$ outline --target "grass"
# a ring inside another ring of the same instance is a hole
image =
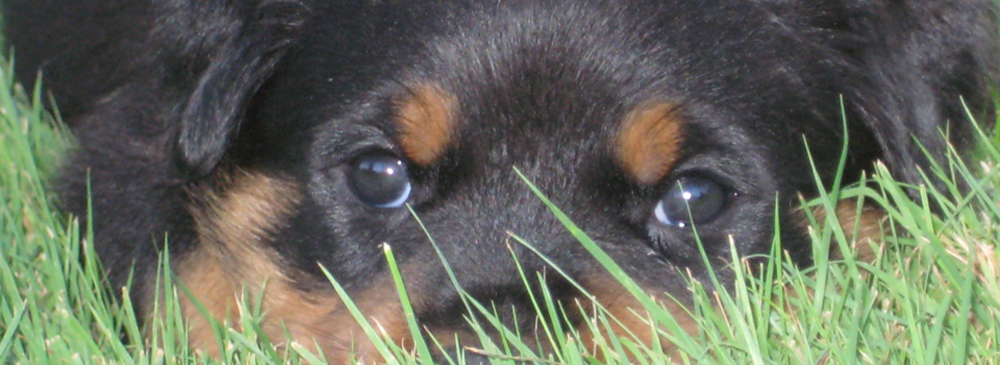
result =
[[[832,208],[835,198],[859,197],[884,207],[890,220],[888,236],[870,261],[850,256],[838,260],[827,255],[831,244],[848,250],[851,244],[835,222],[816,222],[812,231],[818,265],[802,270],[779,259],[750,275],[743,265],[733,265],[739,279],[733,294],[709,292],[694,282],[695,304],[689,308],[697,317],[702,330],[691,336],[679,330],[668,312],[658,307],[623,275],[619,278],[649,306],[650,318],[678,349],[669,360],[658,343],[649,348],[627,338],[603,337],[601,345],[609,363],[663,364],[671,361],[704,364],[932,364],[1000,363],[1000,255],[995,248],[1000,239],[1000,166],[1000,143],[983,134],[982,160],[970,167],[957,160],[933,172],[949,181],[967,181],[970,193],[962,196],[955,187],[945,196],[922,190],[924,199],[915,203],[904,194],[904,187],[880,167],[866,187],[849,187],[808,203]],[[27,91],[12,83],[9,64],[0,68],[0,274],[0,363],[25,364],[92,363],[137,364],[231,363],[235,364],[324,363],[324,359],[300,344],[290,344],[287,351],[277,351],[257,325],[261,317],[258,302],[242,303],[240,332],[218,325],[223,360],[207,359],[186,348],[184,328],[179,319],[176,298],[185,288],[165,293],[163,302],[156,305],[165,314],[146,329],[138,328],[129,303],[119,303],[103,287],[85,223],[55,213],[46,180],[52,176],[72,139],[42,108],[45,100],[37,87]],[[517,334],[507,331],[502,342],[487,341],[478,352],[492,356],[496,363],[532,362],[566,364],[592,364],[598,361],[578,340],[578,333],[562,328],[558,321],[543,325],[554,354],[535,354],[531,345],[519,342]],[[436,343],[431,339],[410,352],[378,339],[378,330],[368,327],[381,353],[393,363],[425,363]],[[563,220],[569,230],[613,273],[622,272],[571,221]],[[467,309],[484,314],[476,328],[493,328],[497,323],[489,306],[467,300]],[[545,291],[535,298],[536,310],[557,317],[561,309]],[[615,320],[599,313],[588,325],[607,329]],[[941,201],[942,215],[931,215],[927,201]],[[395,267],[390,247],[386,259]],[[126,341],[146,335],[146,342]],[[531,245],[514,237],[514,244]]]

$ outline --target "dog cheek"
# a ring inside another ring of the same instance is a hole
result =
[[[180,310],[188,327],[189,344],[195,349],[218,359],[223,351],[218,346],[212,320],[241,332],[240,315],[249,310],[258,309],[264,316],[260,324],[265,335],[280,348],[288,348],[288,339],[314,351],[325,353],[333,363],[347,363],[353,359],[365,362],[381,362],[382,358],[331,285],[302,285],[301,280],[317,280],[284,262],[274,247],[274,234],[294,212],[302,195],[296,186],[283,179],[256,173],[244,172],[222,177],[222,192],[209,190],[197,192],[202,202],[191,209],[200,241],[197,249],[182,256],[173,267],[178,279],[188,290],[180,299]],[[391,277],[385,276],[374,279],[357,292],[350,293],[352,300],[379,335],[405,348],[413,344]],[[261,308],[248,308],[256,303],[262,297]],[[146,303],[151,303],[156,296],[147,295]]]

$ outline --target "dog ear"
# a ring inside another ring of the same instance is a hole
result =
[[[181,114],[179,133],[176,142],[176,157],[182,171],[187,171],[190,177],[200,177],[209,174],[220,162],[239,128],[249,102],[294,40],[295,32],[304,21],[307,11],[306,6],[298,1],[284,0],[265,0],[247,12],[237,34],[223,44],[213,56],[209,65],[201,75],[194,89],[190,94]]]
[[[864,80],[849,80],[852,89],[845,95],[848,103],[870,131],[881,149],[880,157],[899,180],[919,186],[925,182],[923,174],[929,175],[939,191],[945,186],[930,171],[931,164],[946,165],[950,142],[961,151],[973,143],[973,126],[969,112],[983,123],[989,125],[995,120],[995,106],[990,94],[996,82],[996,68],[998,64],[997,15],[994,3],[989,0],[977,0],[953,2],[934,0],[848,1],[849,20],[847,24],[858,46],[846,52]]]

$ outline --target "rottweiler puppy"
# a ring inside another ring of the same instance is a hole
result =
[[[650,327],[636,314],[642,308],[566,229],[514,171],[515,167],[608,253],[634,281],[656,297],[689,300],[688,275],[706,284],[712,270],[731,283],[726,266],[734,247],[742,257],[770,253],[777,221],[783,250],[805,265],[811,251],[799,210],[799,196],[816,196],[807,147],[824,182],[832,182],[846,142],[846,179],[853,182],[878,159],[903,181],[920,184],[922,170],[943,161],[949,142],[960,149],[970,144],[970,115],[995,119],[990,93],[998,63],[996,9],[991,0],[514,0],[492,1],[460,0],[5,0],[2,11],[22,82],[41,74],[80,143],[58,180],[62,206],[67,212],[87,217],[89,185],[97,249],[117,289],[133,274],[132,300],[146,317],[152,309],[158,253],[169,252],[173,272],[215,319],[230,320],[243,293],[263,296],[264,330],[278,341],[287,333],[303,344],[317,343],[333,362],[346,362],[349,352],[366,362],[380,359],[324,276],[323,267],[343,286],[367,317],[400,345],[412,342],[383,250],[392,247],[421,329],[442,341],[475,344],[460,295],[444,268],[447,263],[463,291],[496,310],[501,322],[531,338],[538,319],[529,295],[544,286],[565,308],[595,298],[641,339],[650,340]],[[211,328],[189,299],[184,305],[193,344],[210,350],[216,345]],[[590,339],[580,308],[561,319]],[[693,321],[680,304],[664,300],[682,325],[693,330]],[[511,233],[524,238],[537,252],[510,241]],[[853,224],[855,209],[842,209],[840,219]],[[541,255],[566,273],[560,276]]]

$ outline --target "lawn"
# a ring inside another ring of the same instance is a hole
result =
[[[953,190],[941,196],[923,189],[924,201],[913,202],[883,168],[877,169],[865,187],[847,186],[806,204],[832,207],[836,198],[858,198],[882,207],[889,217],[887,237],[874,247],[874,259],[829,257],[830,244],[852,253],[853,244],[837,224],[814,224],[816,266],[800,269],[780,259],[751,273],[741,265],[734,266],[741,278],[734,293],[706,293],[698,283],[693,284],[696,300],[691,308],[700,321],[700,331],[694,335],[672,330],[670,317],[661,308],[649,307],[650,317],[678,349],[668,356],[624,338],[606,338],[603,345],[607,363],[790,364],[935,364],[1000,363],[1000,257],[995,243],[1000,241],[1000,169],[1000,145],[989,130],[981,135],[983,144],[977,161],[966,164],[954,158],[952,164],[927,173],[969,183],[968,194]],[[241,331],[220,329],[219,336],[225,350],[222,359],[205,358],[185,346],[183,325],[175,314],[175,292],[166,294],[161,320],[139,329],[128,303],[121,303],[101,283],[100,268],[89,244],[86,217],[67,217],[56,212],[48,183],[73,140],[42,107],[49,99],[36,87],[23,88],[13,83],[7,59],[0,62],[0,149],[0,363],[25,364],[94,363],[134,364],[195,363],[271,364],[276,363],[324,363],[322,357],[295,343],[277,351],[253,326],[260,316],[248,302]],[[551,340],[558,350],[551,354],[535,354],[516,341],[484,345],[481,352],[491,355],[497,363],[540,363],[591,364],[598,360],[570,334],[551,329]],[[421,363],[433,341],[407,353],[388,343],[382,349],[390,363]],[[931,215],[927,201],[943,201],[941,215]],[[602,327],[614,320],[598,314],[591,325]],[[522,348],[517,357],[505,355],[507,348]],[[543,297],[539,299],[541,311],[549,308]],[[595,248],[592,253],[602,260],[602,253]],[[580,243],[590,246],[583,235]],[[604,260],[612,271],[615,264]]]

